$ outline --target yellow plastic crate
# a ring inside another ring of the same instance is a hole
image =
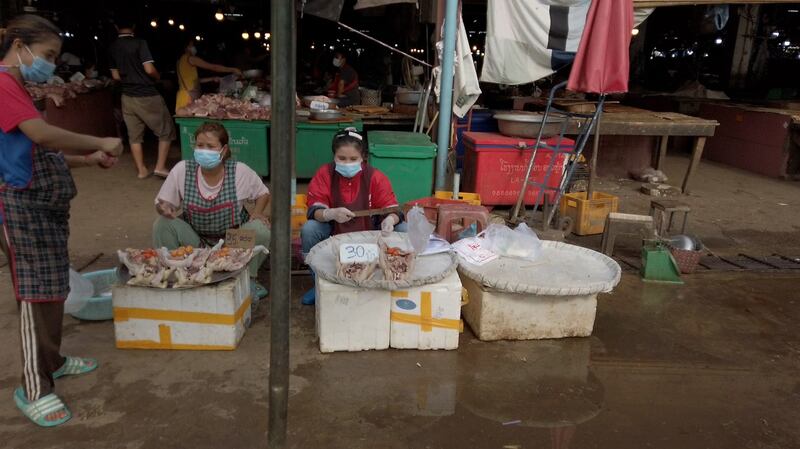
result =
[[[560,206],[560,213],[562,217],[570,217],[573,221],[573,233],[580,235],[590,235],[603,233],[606,219],[609,213],[618,211],[618,204],[619,200],[617,196],[600,192],[593,192],[592,198],[587,200],[587,192],[566,193],[561,199]]]
[[[466,202],[471,205],[482,205],[480,195],[475,193],[471,193],[459,192],[458,199]],[[453,192],[447,191],[435,191],[434,197],[438,199],[453,199]]]

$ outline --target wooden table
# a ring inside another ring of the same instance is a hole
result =
[[[616,104],[608,104],[605,109],[600,122],[600,133],[604,136],[613,135],[636,136],[656,136],[660,137],[657,168],[662,169],[667,151],[668,138],[672,136],[686,136],[694,138],[692,156],[682,183],[682,191],[688,194],[690,181],[700,161],[707,138],[713,136],[718,125],[718,121],[699,118],[676,113],[664,112],[655,112],[628,106]],[[567,127],[567,134],[578,134],[586,120],[573,120]]]

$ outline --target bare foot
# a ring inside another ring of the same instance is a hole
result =
[[[54,412],[50,414],[46,415],[45,420],[52,422],[60,420],[66,417],[67,415],[66,409],[61,409],[61,410]]]

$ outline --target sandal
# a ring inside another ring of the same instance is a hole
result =
[[[57,370],[53,374],[53,379],[57,379],[65,376],[85,374],[97,369],[98,365],[97,360],[90,358],[71,357],[67,356],[64,364]]]
[[[152,174],[153,176],[164,179],[168,178],[169,172],[163,172],[155,171]]]
[[[254,299],[258,300],[262,299],[268,295],[268,291],[266,287],[256,281],[251,280],[250,288],[253,295]]]
[[[44,396],[33,402],[29,402],[22,387],[18,387],[14,393],[14,399],[17,406],[22,412],[27,417],[36,424],[42,427],[54,427],[62,424],[68,421],[72,416],[70,412],[60,398],[53,393]],[[46,420],[47,416],[61,411],[65,412],[65,416],[57,420]]]

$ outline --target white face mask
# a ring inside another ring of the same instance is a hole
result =
[[[197,54],[197,48],[193,46],[189,48],[189,53],[194,56]]]
[[[339,58],[334,58],[333,61],[333,65],[336,67],[341,67],[343,63],[341,59]]]

